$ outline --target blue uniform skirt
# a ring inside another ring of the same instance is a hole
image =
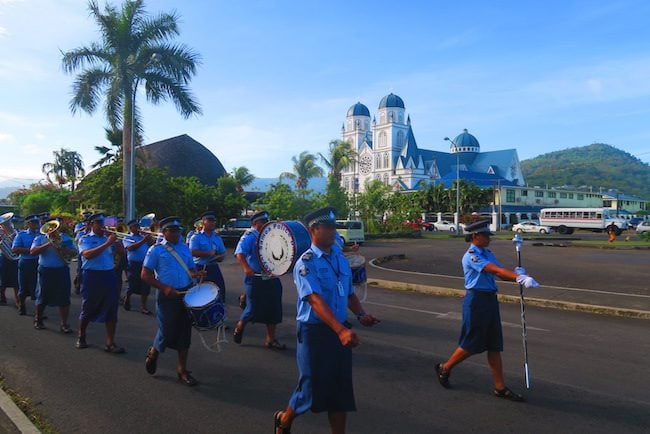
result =
[[[282,322],[282,285],[280,279],[276,278],[270,279],[263,279],[260,277],[257,276],[253,277],[246,277],[244,281],[247,298],[246,307],[240,317],[240,321],[268,324],[278,324]]]
[[[70,305],[71,282],[69,266],[53,268],[38,266],[39,286],[36,292],[36,304],[41,305],[62,307]]]
[[[212,282],[216,284],[221,290],[222,301],[225,303],[225,296],[226,290],[224,278],[220,269],[219,264],[215,263],[205,265],[205,269],[208,274],[204,280]],[[198,265],[196,267],[199,271],[204,266]]]
[[[325,324],[309,324],[298,321],[297,326],[298,341],[296,354],[299,373],[299,382],[289,401],[289,405],[300,415],[308,410],[315,412],[343,412],[356,411],[352,380],[352,349],[342,345],[336,333]],[[351,327],[346,323],[346,327]]]
[[[82,270],[81,299],[81,311],[79,319],[97,322],[116,322],[119,303],[119,297],[120,287],[114,270]]]
[[[5,288],[9,287],[14,288],[18,288],[18,260],[10,260],[6,258],[2,258],[1,281],[1,287]]]
[[[19,298],[23,299],[29,296],[32,300],[36,298],[36,290],[38,279],[38,257],[33,259],[20,259],[18,262]]]
[[[127,295],[133,294],[144,295],[150,295],[150,286],[144,282],[141,278],[141,273],[143,262],[129,261],[127,273],[128,273],[128,286]]]
[[[486,351],[493,352],[499,352],[503,351],[503,342],[502,331],[497,293],[493,291],[487,292],[488,291],[467,290],[464,299],[462,314],[462,324],[461,335],[459,339],[459,346],[465,350],[474,354]]]
[[[158,329],[154,341],[154,346],[158,352],[164,352],[167,347],[177,350],[189,349],[191,343],[192,321],[184,305],[182,298],[176,299],[172,299],[159,292],[157,300],[157,314]]]

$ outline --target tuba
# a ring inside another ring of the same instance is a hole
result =
[[[71,255],[66,252],[65,251],[61,244],[62,239],[61,235],[58,231],[60,227],[60,222],[56,220],[51,220],[42,225],[39,231],[41,234],[46,235],[53,248],[55,249],[57,253],[64,262],[69,263],[74,255]]]
[[[0,251],[4,257],[10,260],[17,260],[20,256],[13,253],[12,248],[13,242],[17,234],[17,232],[13,225],[12,220],[14,213],[10,212],[0,215]]]

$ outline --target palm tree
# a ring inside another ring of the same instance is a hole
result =
[[[295,184],[296,189],[301,190],[306,189],[310,178],[319,177],[323,176],[323,170],[320,166],[316,165],[316,157],[307,151],[302,151],[298,157],[294,156],[292,157],[293,165],[293,172],[285,172],[280,175],[281,177],[285,177],[296,181]]]
[[[122,129],[115,127],[112,128],[105,128],[105,136],[111,147],[105,146],[95,146],[94,149],[100,153],[102,157],[90,167],[96,168],[116,161],[121,158],[122,150]]]
[[[238,185],[238,190],[243,193],[244,187],[249,185],[255,180],[255,176],[251,173],[248,168],[243,166],[239,167],[233,168],[232,176],[236,181]]]
[[[75,190],[76,182],[85,176],[85,172],[82,159],[80,154],[74,151],[66,151],[64,161],[64,171],[67,179],[71,185],[71,191],[74,192]]]
[[[54,183],[51,177],[54,177],[54,181],[62,188],[66,183],[71,182],[71,191],[75,191],[76,181],[85,175],[85,171],[83,167],[83,161],[79,153],[62,148],[58,151],[53,151],[54,161],[42,164],[42,171],[50,183]]]
[[[329,144],[329,158],[325,157],[322,153],[318,153],[320,158],[329,170],[329,175],[334,177],[339,183],[341,180],[341,171],[355,161],[356,156],[356,152],[352,149],[352,145],[348,142],[337,140],[332,140]]]
[[[196,67],[200,60],[199,55],[185,46],[170,42],[178,33],[178,16],[174,13],[162,13],[154,17],[147,16],[142,0],[126,0],[119,11],[108,3],[102,13],[96,0],[91,0],[88,5],[90,13],[98,25],[102,36],[101,41],[63,53],[62,63],[64,71],[68,73],[80,72],[73,85],[73,97],[70,103],[70,108],[74,115],[79,109],[91,114],[97,109],[102,93],[105,100],[104,110],[110,125],[122,126],[124,198],[128,197],[128,186],[132,183],[129,162],[133,161],[134,144],[132,140],[132,130],[142,131],[135,99],[136,90],[140,81],[144,81],[147,100],[155,104],[168,100],[172,101],[183,117],[187,118],[194,114],[200,114],[201,110],[191,93],[187,85],[196,72]]]

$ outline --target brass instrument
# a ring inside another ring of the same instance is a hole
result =
[[[144,234],[149,235],[157,239],[164,236],[162,232],[154,232],[149,230],[145,230],[141,229],[140,232]]]
[[[150,231],[155,221],[155,213],[151,213],[144,216],[140,219],[138,223],[141,229],[141,231],[148,230]]]
[[[61,243],[62,239],[61,235],[58,231],[60,227],[60,222],[56,220],[52,220],[43,224],[39,230],[41,234],[46,235],[50,243],[60,257],[64,262],[69,263],[70,261],[75,255],[70,253],[63,247]]]
[[[13,253],[12,248],[13,242],[17,234],[17,232],[13,225],[12,220],[14,213],[10,212],[0,215],[0,251],[4,257],[10,260],[17,260],[20,256]]]
[[[109,226],[104,227],[104,231],[110,233],[115,234],[117,238],[117,239],[122,241],[126,239],[129,235],[128,228],[125,224],[119,224],[115,227]]]

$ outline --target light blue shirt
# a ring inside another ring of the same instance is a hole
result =
[[[143,262],[149,248],[149,246],[145,241],[141,246],[134,250],[126,250],[127,254],[127,258],[128,262]],[[130,233],[122,242],[125,249],[131,245],[136,243],[140,241],[145,238],[142,234],[136,234]]]
[[[261,273],[262,269],[259,260],[257,244],[259,233],[256,229],[251,229],[242,235],[235,250],[235,255],[240,254],[244,255],[248,264],[255,273]]]
[[[495,275],[491,273],[483,272],[483,269],[490,263],[500,267],[501,265],[489,249],[482,249],[472,244],[465,253],[462,259],[462,264],[464,273],[466,289],[472,289],[481,290],[489,292],[497,292],[497,288]]]
[[[298,291],[297,312],[297,321],[315,324],[322,322],[306,299],[310,294],[317,294],[323,298],[339,322],[347,321],[348,297],[355,293],[352,284],[352,274],[349,264],[336,242],[332,247],[329,256],[313,244],[296,262],[293,273],[294,282]]]
[[[38,255],[38,262],[39,266],[47,268],[61,268],[67,265],[65,261],[61,257],[53,246],[51,246]],[[41,234],[35,238],[30,248],[35,248],[46,244],[50,241],[46,235]],[[61,235],[61,244],[64,248],[75,250],[72,239],[67,234],[63,233]]]
[[[150,247],[147,252],[144,261],[144,267],[154,271],[156,279],[163,283],[176,289],[188,287],[193,282],[185,269],[171,253],[167,250],[165,246],[171,247],[178,255],[189,270],[194,270],[195,268],[191,253],[187,246],[180,237],[178,244],[173,244],[165,240]]]
[[[215,249],[217,255],[224,254],[226,250],[225,246],[220,236],[214,232],[209,235],[202,231],[195,234],[190,240],[190,250],[210,251]],[[198,265],[205,265],[214,260],[214,257],[194,257],[194,263]]]
[[[196,234],[196,231],[194,230],[190,230],[187,234],[185,240],[186,244],[190,245],[189,244],[190,242],[192,237]]]
[[[30,249],[34,240],[37,236],[41,235],[39,231],[24,230],[17,233],[12,245],[12,249],[17,247],[22,248],[26,248]],[[39,256],[28,254],[23,253],[19,254],[19,260],[32,259],[37,259]]]
[[[94,258],[88,259],[81,255],[82,263],[82,270],[112,270],[114,267],[114,257],[113,259],[114,246],[111,245]],[[89,233],[81,237],[78,244],[79,253],[81,254],[86,250],[93,249],[105,243],[108,239],[108,237],[104,235],[100,236],[91,231]]]
[[[344,243],[343,239],[339,233],[338,234],[338,230],[335,234],[335,240],[339,247],[342,249],[344,248]]]

